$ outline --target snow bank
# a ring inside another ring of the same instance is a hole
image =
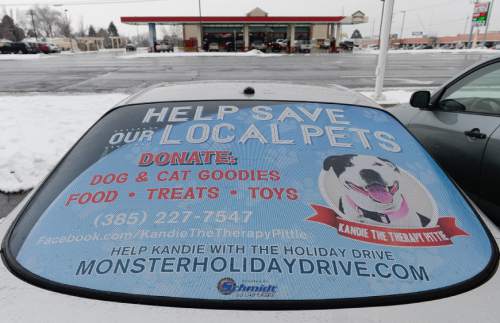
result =
[[[3,60],[31,60],[43,58],[47,58],[50,56],[43,54],[0,54],[0,61]]]
[[[383,92],[383,100],[375,100],[378,104],[385,105],[394,105],[404,103],[408,103],[410,99],[411,95],[414,91],[412,90],[389,90]],[[374,100],[374,91],[361,91],[360,94],[364,95],[373,100]]]
[[[144,53],[126,54],[122,56],[119,56],[119,58],[124,59],[148,58],[157,57],[273,57],[286,55],[287,54],[271,53],[264,53],[259,50],[255,49],[247,52],[182,52],[148,53]]]
[[[82,134],[102,115],[115,104],[127,96],[123,94],[56,95],[36,95],[9,96],[0,96],[0,117],[2,129],[0,140],[0,191],[7,192],[13,192],[31,188],[38,184]]]
[[[500,56],[500,51],[494,49],[482,48],[477,48],[475,49],[423,49],[419,50],[413,49],[389,50],[388,53],[391,54],[438,54],[442,53],[451,54],[459,54],[476,53],[499,54]],[[356,53],[363,54],[371,54],[378,55],[380,50],[369,49],[364,49],[356,51]]]

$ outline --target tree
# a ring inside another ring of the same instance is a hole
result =
[[[110,48],[111,46],[111,44],[108,33],[104,28],[100,28],[97,32],[96,35],[97,37],[101,37],[104,38],[104,47],[106,48]]]
[[[119,35],[116,27],[114,23],[111,21],[109,25],[107,30],[109,35],[109,36],[114,37],[118,37]]]
[[[9,15],[4,15],[0,23],[0,38],[3,38],[8,39],[12,41],[19,41],[25,38],[25,35],[24,30],[16,25],[13,20]]]
[[[78,31],[76,33],[77,36],[80,37],[85,37],[86,33],[85,34],[85,29],[83,16],[80,16],[78,27]]]
[[[26,33],[27,37],[33,38],[37,37],[37,35],[34,31],[33,29],[28,29]]]
[[[57,22],[57,26],[59,30],[59,34],[61,34],[65,37],[71,38],[72,33],[71,24],[71,20],[69,16],[67,14],[66,9],[65,11],[66,13],[64,17]]]
[[[101,28],[97,31],[96,36],[97,37],[108,38],[108,33],[105,29]]]
[[[61,13],[59,11],[51,9],[49,6],[39,7],[41,6],[35,6],[34,10],[35,18],[35,22],[37,26],[43,33],[47,37],[55,37],[55,31],[56,27],[61,25],[63,22]]]
[[[351,39],[362,39],[362,36],[359,30],[357,29],[355,29],[352,34],[351,37]]]
[[[88,36],[91,37],[96,37],[97,34],[93,26],[91,25],[90,24],[88,31]]]

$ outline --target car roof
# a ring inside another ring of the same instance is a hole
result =
[[[341,86],[329,84],[319,84],[315,85],[295,83],[270,81],[202,81],[198,82],[168,83],[163,83],[146,89],[120,103],[119,105],[155,102],[176,101],[223,100],[259,100],[294,101],[336,103],[341,104],[356,105],[380,108],[380,106],[372,100],[365,96]],[[255,91],[255,95],[244,95],[243,90],[247,87],[252,87]]]

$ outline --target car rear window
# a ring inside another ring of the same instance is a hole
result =
[[[165,102],[119,107],[108,113],[84,135],[45,181],[18,217],[7,238],[7,264],[16,273],[32,283],[61,292],[112,300],[184,306],[248,308],[309,308],[391,304],[447,296],[473,287],[488,279],[497,261],[497,248],[479,218],[461,193],[406,129],[385,111],[366,107],[308,102],[249,101],[203,101],[199,102]]]

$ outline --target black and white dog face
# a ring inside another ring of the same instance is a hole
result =
[[[335,195],[339,196],[338,207],[345,217],[361,222],[376,224],[396,226],[425,226],[429,221],[421,218],[421,215],[411,211],[405,198],[405,193],[401,191],[402,175],[400,169],[390,161],[376,156],[348,154],[328,157],[324,161],[322,170],[328,174],[327,179],[323,181],[324,190],[335,191]]]

